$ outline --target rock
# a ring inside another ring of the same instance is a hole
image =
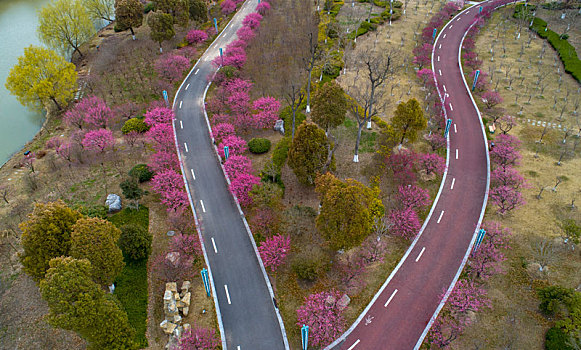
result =
[[[191,294],[190,292],[187,292],[181,300],[186,306],[190,306]]]
[[[178,309],[174,300],[172,300],[168,303],[168,307],[166,309],[166,314],[170,316],[176,315],[178,313]]]
[[[166,233],[168,237],[173,237],[175,235],[175,231],[171,230]]]
[[[275,122],[274,130],[277,131],[279,131],[283,136],[285,133],[284,124],[284,120],[283,120],[280,119]]]
[[[346,294],[344,294],[339,300],[337,303],[337,304],[341,310],[346,308],[349,304],[350,303],[350,299],[348,295]]]
[[[160,324],[160,327],[163,329],[167,328],[168,321],[164,319]]]
[[[180,296],[179,293],[175,292],[174,293],[174,298],[177,302],[178,301],[180,300]]]
[[[189,308],[190,307],[186,306],[182,308],[182,312],[184,316],[188,316],[189,312]]]
[[[188,291],[189,290],[191,286],[191,282],[189,281],[184,281],[182,284],[181,288],[181,292],[183,293]]]
[[[185,303],[184,302],[180,300],[181,301],[177,301],[176,303],[176,307],[177,305],[178,309],[180,309],[184,307],[185,307]]]
[[[180,253],[178,252],[171,252],[167,254],[166,255],[166,260],[170,262],[174,267],[177,267],[180,257]],[[176,290],[177,292],[177,289]]]
[[[121,202],[121,197],[115,194],[109,194],[107,197],[105,204],[109,207],[109,212],[115,212],[121,210],[122,207]]]
[[[164,333],[170,335],[168,334],[172,334],[177,327],[177,325],[171,322],[167,322],[167,324],[165,328],[164,329]]]
[[[186,333],[190,331],[191,331],[191,325],[189,323],[185,323],[184,325],[183,323],[183,332]]]
[[[182,316],[181,316],[178,314],[174,316],[173,319],[173,320],[175,324],[179,324],[182,320]]]
[[[166,291],[169,291],[173,293],[177,292],[177,283],[175,282],[169,282],[171,283],[166,283]]]
[[[170,290],[166,290],[164,294],[164,302],[168,302],[172,299],[173,295],[171,291]]]
[[[332,307],[336,302],[336,298],[334,296],[330,295],[326,298],[325,303],[325,305],[329,307]]]

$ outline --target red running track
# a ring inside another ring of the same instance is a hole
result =
[[[454,285],[472,247],[476,232],[480,225],[488,197],[489,165],[487,146],[479,112],[468,90],[459,65],[459,49],[466,33],[479,15],[479,7],[483,6],[487,11],[514,1],[496,0],[483,2],[461,12],[446,25],[436,39],[432,56],[432,65],[439,92],[444,102],[447,116],[452,119],[448,142],[447,171],[443,178],[439,193],[422,229],[396,268],[367,308],[349,330],[340,338],[328,347],[341,350],[418,349],[442,305],[440,296]]]

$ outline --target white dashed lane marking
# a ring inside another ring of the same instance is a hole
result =
[[[191,169],[191,173],[194,181],[195,180],[196,180],[195,174],[193,169]]]
[[[358,339],[352,344],[354,345],[350,345],[352,346],[347,349],[349,350],[353,350],[353,348],[360,343],[360,339]]]
[[[440,222],[443,216],[444,212],[444,210],[442,210],[440,215],[437,221],[437,223],[441,223]]]
[[[202,200],[200,200],[201,208],[202,206],[202,210],[205,214],[206,210],[204,204]]]
[[[453,178],[450,189],[453,190],[455,182],[455,178]]]
[[[384,305],[384,307],[387,307],[390,302],[391,302],[395,295],[398,291],[398,289],[395,289],[388,300],[387,301]]]
[[[425,248],[424,246],[415,260],[415,262],[418,262],[423,254],[425,250]]]
[[[214,250],[216,254],[218,253],[215,241],[213,237],[211,239]]]
[[[225,291],[227,298],[228,304],[231,304],[231,301],[227,285],[224,285]]]
[[[186,154],[188,152],[188,148],[187,143],[184,143]]]

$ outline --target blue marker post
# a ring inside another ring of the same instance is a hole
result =
[[[452,119],[450,118],[449,117],[446,121],[446,125],[445,129],[444,138],[448,138],[447,137],[449,133],[450,127],[452,123]]]
[[[437,32],[437,28],[434,28],[433,33],[433,41],[435,39]]]
[[[201,274],[204,286],[205,289],[208,297],[210,297],[210,290],[208,273],[207,269],[203,268],[201,271]]]
[[[483,8],[481,5],[479,8],[479,13],[482,13],[483,9]]]
[[[224,49],[220,48],[219,49],[221,60],[221,65],[223,65],[223,50]]]
[[[304,324],[301,328],[302,346],[302,350],[307,350],[308,346],[308,333],[309,327],[305,325]]]
[[[474,80],[472,88],[472,91],[474,91],[477,83],[480,72],[480,70],[476,70],[475,73]]]
[[[217,33],[218,33],[217,20],[216,18],[213,18],[214,25],[216,32]]]
[[[474,251],[476,251],[479,247],[486,233],[487,232],[483,229],[480,229],[478,234],[476,240],[474,247]]]
[[[225,146],[224,149],[225,160],[227,160],[229,157],[229,147],[227,146]]]
[[[167,108],[169,108],[169,105],[168,94],[166,90],[163,90],[163,95],[166,105]]]

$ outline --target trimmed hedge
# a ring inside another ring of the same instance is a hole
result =
[[[270,150],[271,144],[270,140],[269,140],[265,138],[252,138],[248,143],[249,151],[252,153],[256,154],[260,154],[268,152]]]
[[[280,170],[284,165],[286,161],[288,156],[288,152],[291,144],[291,140],[290,137],[284,137],[277,143],[274,150],[272,154],[272,160],[275,166]]]
[[[135,118],[131,118],[124,123],[121,130],[123,134],[127,134],[132,131],[138,132],[139,133],[143,133],[149,130],[150,127],[144,122],[142,118],[133,117]]]
[[[154,176],[153,172],[151,172],[146,164],[139,164],[135,166],[128,172],[129,176],[136,178],[141,183],[149,181]]]

